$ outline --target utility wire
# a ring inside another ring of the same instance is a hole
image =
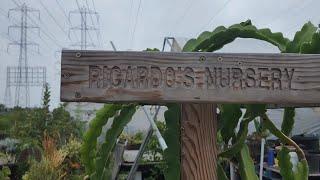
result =
[[[57,46],[62,48],[63,46],[58,43],[57,43],[55,39],[56,39],[55,36],[50,33],[50,31],[46,32],[47,31],[43,31],[40,27],[40,31],[50,39],[53,43],[57,45]],[[34,25],[38,26],[38,24],[34,21],[36,20],[33,20],[27,13],[27,17],[31,20]],[[17,6],[21,6],[21,4],[17,3],[16,0],[12,0]],[[46,27],[46,26],[41,20],[40,18],[40,22]],[[45,42],[42,37],[40,36],[39,36],[41,40],[43,40],[43,42]]]
[[[96,6],[95,5],[94,0],[92,0],[93,8],[96,13],[97,11],[96,10]],[[97,20],[98,22],[98,17],[96,15]]]
[[[231,1],[232,0],[229,0],[225,1],[225,2],[222,7],[218,10],[216,14],[209,19],[210,20],[206,22],[208,23],[205,23],[197,33],[198,34],[215,20],[215,19],[226,7]]]
[[[307,1],[303,1],[303,4],[301,5],[299,0],[299,5],[294,5],[294,7],[298,7],[299,8],[294,8],[298,10],[299,14],[301,13],[303,9],[305,9],[307,5],[308,5],[315,0],[312,0],[308,2]],[[261,25],[267,27],[276,22],[282,19],[283,19],[284,16],[282,15],[276,14],[278,15],[274,16],[268,24],[267,23],[263,25]],[[286,14],[284,15],[290,14],[290,13],[293,8],[290,6],[286,9],[280,14]],[[296,15],[297,15],[297,13],[293,13]]]
[[[60,29],[68,38],[70,40],[71,40],[69,36],[68,35],[68,34],[64,29],[58,22],[56,19],[48,9],[43,3],[41,0],[38,0],[38,1],[43,8],[45,9],[46,13],[50,16]]]
[[[179,23],[180,25],[190,10],[193,4],[193,1],[191,0],[189,0],[186,8],[180,17],[178,18],[177,19],[174,23],[175,26],[178,27]]]
[[[131,18],[133,14],[133,0],[131,0],[130,3],[130,14],[128,26],[128,37],[129,35],[128,42],[128,46],[130,43],[130,39],[131,41],[130,36],[132,33],[132,23]]]
[[[97,29],[95,30],[96,36],[100,46],[102,46],[100,35],[99,31],[98,33],[99,30]],[[96,26],[95,25],[92,15],[93,17],[92,13],[90,13],[90,17],[92,22],[92,26]],[[88,3],[88,0],[86,0],[86,5],[88,9],[89,11],[90,9],[90,7]],[[98,18],[96,14],[97,21],[98,21]],[[97,26],[100,24],[97,22]],[[94,12],[95,13],[96,13],[95,9]]]
[[[19,21],[12,17],[8,18],[8,16],[4,11],[4,10],[0,8],[0,14],[1,14],[5,17],[10,21],[11,21],[17,25],[18,24],[20,24]],[[41,36],[39,36],[40,38],[45,44],[47,46],[50,48],[50,47],[47,42],[43,40]],[[12,37],[7,34],[6,34],[10,39],[7,38],[8,40],[15,41]],[[38,35],[33,31],[29,31],[32,33],[36,35]],[[27,38],[31,39],[30,38],[29,33],[28,35],[27,33]],[[40,29],[39,29],[40,31],[42,30]],[[27,16],[29,16],[28,14]]]
[[[57,38],[53,35],[49,32],[51,31],[44,31],[44,30],[40,28],[40,32],[41,32],[50,39],[53,43],[57,45],[58,47],[63,48],[63,46],[59,44],[56,40]],[[33,24],[39,26],[37,22],[36,24],[36,21],[28,15],[26,16],[31,20]],[[39,21],[44,25],[45,25],[41,20]],[[42,39],[43,40],[41,36],[39,36],[41,40]]]
[[[62,6],[58,0],[56,0],[56,2],[59,8],[63,13],[65,17],[66,18],[69,25],[71,28],[73,26],[68,16]],[[76,33],[72,31],[77,40],[79,40],[79,38],[77,34],[78,33]]]
[[[141,4],[142,0],[139,0],[139,3],[137,12],[135,18],[135,24],[134,25],[132,34],[131,39],[131,50],[132,48],[132,47],[134,39],[136,28],[138,20],[138,16],[141,8]]]

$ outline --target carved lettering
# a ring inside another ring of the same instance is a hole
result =
[[[230,68],[220,68],[218,69],[220,72],[220,86],[222,87],[226,87],[230,85]]]
[[[251,88],[251,87],[255,87],[256,85],[255,74],[255,70],[253,68],[250,68],[246,69],[246,81],[245,83],[246,87]]]
[[[258,68],[259,74],[259,87],[269,89],[270,87],[270,73],[268,68]]]
[[[271,69],[272,73],[270,74],[272,74],[271,78],[272,84],[271,88],[274,90],[275,89],[282,89],[281,84],[281,70],[278,68],[273,68]]]
[[[137,88],[147,88],[148,82],[147,75],[148,77],[148,71],[147,67],[143,66],[138,66],[137,69]]]
[[[151,67],[151,69],[150,76],[151,76],[150,80],[150,84],[152,88],[157,88],[161,87],[162,81],[162,73],[159,67]]]
[[[151,88],[155,89],[160,88],[171,88],[192,89],[205,87],[209,89],[230,88],[234,90],[242,90],[246,88],[261,88],[267,90],[276,90],[291,89],[295,68],[267,67],[262,67],[258,68],[248,67],[207,67],[170,67],[148,66],[121,65],[117,66],[98,66],[89,66],[89,88],[126,88],[131,89],[135,88],[144,89]],[[200,83],[204,86],[195,86]]]
[[[131,66],[128,66],[125,74],[126,74],[125,78],[124,87],[133,88],[134,86],[134,79],[132,70]]]
[[[233,88],[241,88],[242,86],[242,76],[243,74],[242,69],[238,68],[232,68],[232,78],[233,80],[232,84]]]
[[[173,68],[172,67],[168,67],[166,70],[165,74],[166,80],[166,85],[169,87],[173,87],[175,83],[175,72]]]
[[[89,87],[92,88],[100,88],[101,84],[100,86],[100,81],[101,71],[102,71],[100,67],[96,66],[90,66],[89,69]]]
[[[113,87],[116,87],[120,86],[120,85],[122,81],[122,77],[121,70],[118,66],[114,66],[111,70],[111,83]]]
[[[214,72],[213,72],[208,68],[210,67],[206,67],[205,70],[205,74],[207,86],[208,89],[212,89],[216,88],[216,68],[214,68]]]
[[[193,88],[194,84],[194,72],[192,68],[188,67],[187,66],[184,70],[184,81],[183,83],[186,88]]]

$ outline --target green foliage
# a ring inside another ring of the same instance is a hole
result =
[[[221,157],[231,159],[235,157],[235,153],[237,153],[236,158],[239,164],[242,179],[256,179],[256,177],[251,177],[256,173],[247,168],[248,167],[252,166],[247,147],[244,145],[248,129],[248,124],[253,118],[258,116],[263,117],[263,121],[259,123],[259,132],[263,137],[268,130],[277,137],[285,144],[293,145],[296,149],[300,160],[298,164],[298,172],[293,176],[303,179],[308,175],[308,167],[302,150],[290,139],[286,135],[290,134],[292,130],[294,122],[294,108],[286,108],[283,119],[282,129],[283,133],[274,126],[274,125],[265,114],[266,106],[249,105],[245,106],[246,110],[246,113],[241,123],[238,133],[235,132],[236,125],[238,124],[241,114],[239,105],[228,104],[230,105],[220,105],[221,115],[221,121],[219,125],[219,133],[224,141],[219,141],[224,151],[218,156]],[[186,52],[198,51],[207,52],[211,52],[219,49],[238,38],[250,38],[262,40],[270,43],[278,47],[281,52],[286,53],[308,53],[312,54],[316,53],[320,53],[320,33],[316,32],[317,28],[309,22],[304,25],[301,31],[297,32],[292,42],[280,33],[273,33],[268,29],[258,29],[251,24],[251,20],[238,24],[233,25],[228,28],[222,26],[218,27],[212,32],[207,31],[200,34],[198,38],[189,40],[182,50]],[[232,141],[232,146],[227,149],[230,138]]]
[[[301,51],[301,46],[305,43],[311,42],[313,35],[316,33],[317,27],[315,27],[311,22],[307,22],[302,28],[301,31],[299,31],[296,33],[294,38],[293,41],[289,42],[287,46],[286,47],[286,53],[300,53]],[[311,52],[314,53],[316,52]]]
[[[287,136],[289,136],[293,128],[294,124],[295,108],[289,107],[288,107],[284,109],[283,121],[281,127],[281,131]]]
[[[7,115],[0,115],[0,133],[3,134],[8,134],[10,129],[12,125],[12,123],[8,117]]]
[[[160,146],[157,138],[156,135],[153,134],[146,148],[145,153],[148,153],[148,155],[151,155],[151,161],[162,162],[163,160],[163,152]],[[164,135],[164,133],[166,130],[166,125],[165,123],[160,121],[156,121],[156,124],[161,134]],[[159,166],[154,169],[158,168],[160,169],[155,171],[163,171],[163,166]]]
[[[81,151],[82,161],[86,169],[86,173],[88,174],[92,174],[95,168],[94,161],[95,156],[96,158],[97,139],[100,135],[102,131],[102,127],[108,122],[109,118],[113,117],[120,110],[122,106],[121,105],[105,104],[103,108],[98,111],[97,110],[96,116],[90,123],[89,128],[85,134],[83,138],[83,144],[81,148]]]
[[[279,152],[277,156],[278,162],[279,160],[280,173],[283,179],[286,180],[293,180],[294,178],[294,176],[292,170],[293,165],[292,164],[290,160],[289,149],[287,147],[283,146]]]
[[[217,50],[221,48],[225,45],[232,42],[237,38],[252,38],[262,40],[270,43],[278,47],[281,51],[285,51],[286,45],[288,44],[289,40],[283,37],[282,33],[273,33],[268,29],[258,29],[254,26],[252,24],[250,20],[248,21],[233,25],[228,28],[221,26],[217,27],[214,31],[210,32],[206,31],[199,35],[198,39],[192,39],[187,42],[183,49],[183,51],[189,52],[194,51],[198,51],[211,52]]]
[[[256,174],[255,169],[254,163],[250,155],[248,146],[247,145],[243,145],[241,149],[239,154],[236,157],[239,163],[239,169],[241,178],[247,180],[258,180],[258,178]]]
[[[167,106],[168,110],[164,113],[165,118],[166,126],[167,127],[165,132],[164,133],[164,138],[166,142],[168,147],[164,152],[164,158],[166,165],[165,171],[164,174],[166,180],[173,180],[180,179],[180,111],[181,113],[180,106],[177,104],[168,104]]]
[[[10,177],[9,176],[11,175],[11,171],[9,167],[5,166],[4,165],[0,171],[0,179],[3,180],[10,180]]]
[[[217,163],[217,172],[218,180],[228,180],[228,179],[227,175],[226,175],[224,170],[220,163]]]
[[[66,156],[62,164],[62,170],[64,173],[65,174],[64,179],[82,179],[84,178],[80,178],[84,176],[84,167],[81,162],[81,154],[80,150],[82,145],[80,141],[75,138],[71,137],[68,142],[69,143],[65,144],[62,148],[62,151],[66,153]]]
[[[122,108],[119,115],[114,117],[114,119],[111,127],[107,132],[105,137],[105,141],[101,146],[97,152],[95,159],[95,169],[94,173],[90,175],[90,179],[94,180],[98,179],[101,180],[110,178],[111,174],[110,170],[111,164],[111,155],[116,143],[117,138],[119,137],[125,126],[131,119],[134,114],[136,110],[136,105],[132,104],[131,105],[127,105]]]
[[[156,51],[156,52],[160,50],[156,48],[148,48],[144,51]]]
[[[306,159],[303,159],[305,160],[300,160],[302,161],[298,162],[297,167],[297,171],[294,172],[294,178],[295,176],[294,180],[307,180],[309,175],[309,172],[308,163]]]
[[[50,92],[48,83],[46,83],[44,87],[43,102],[43,108],[49,112],[49,106],[51,93]]]
[[[277,158],[279,161],[280,173],[283,179],[286,180],[307,180],[308,178],[308,165],[306,160],[299,161],[296,167],[296,171],[293,171],[293,166],[290,160],[291,156],[290,158],[289,152],[290,152],[288,148],[284,146],[283,145],[279,153],[278,154]]]
[[[242,115],[242,112],[240,108],[240,105],[228,104],[223,104],[225,105],[221,105],[220,112],[221,110],[221,120],[220,125],[221,123],[220,131],[223,132],[221,135],[223,139],[226,144],[228,143],[230,138],[234,135],[235,128],[237,127],[239,120]]]
[[[62,178],[62,173],[60,170],[53,167],[51,162],[50,161],[50,160],[44,158],[44,159],[39,162],[35,161],[32,162],[30,168],[23,177],[22,179],[25,180],[43,180],[44,178],[44,176],[46,180],[61,180]]]
[[[301,46],[300,51],[300,53],[305,54],[319,54],[320,52],[320,32],[317,32],[313,34],[312,39],[312,40],[308,42],[304,42]]]
[[[239,130],[237,135],[234,140],[235,141],[231,148],[229,148],[223,152],[222,151],[219,155],[219,157],[230,158],[240,151],[244,145],[247,137],[248,131],[248,124],[258,116],[259,116],[266,112],[265,111],[266,106],[264,105],[247,105],[246,113],[245,114],[242,121],[241,121]],[[233,105],[237,108],[241,108],[236,105]],[[235,128],[232,124],[230,128]],[[225,132],[221,130],[220,132],[223,132],[220,134],[225,134],[223,133]],[[239,118],[241,117],[240,115]],[[228,143],[227,141],[226,144]]]

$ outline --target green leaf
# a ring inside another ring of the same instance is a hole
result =
[[[303,160],[299,162],[298,162],[297,166],[297,170],[294,173],[294,179],[297,180],[307,180],[309,175],[309,172],[307,160]]]
[[[242,115],[242,111],[241,110],[240,105],[236,104],[225,104],[220,106],[222,107],[220,108],[221,112],[221,122],[220,120],[221,126],[221,133],[222,131],[221,135],[225,143],[227,144],[229,140],[232,136],[234,133],[236,127],[237,127],[239,120],[240,119]]]
[[[83,140],[83,144],[81,148],[81,155],[82,161],[85,167],[86,172],[87,174],[91,174],[95,170],[94,159],[96,155],[97,139],[100,135],[102,131],[102,127],[107,123],[109,118],[113,117],[121,108],[123,106],[119,105],[107,104],[96,113],[96,117],[92,120],[90,122],[89,128],[85,134]]]
[[[289,136],[293,128],[294,124],[295,108],[291,107],[288,107],[284,109],[283,121],[281,127],[281,131],[287,136]]]
[[[248,146],[246,144],[241,148],[240,152],[236,157],[239,163],[239,167],[240,175],[242,180],[258,180],[258,176],[256,174],[255,168],[253,160],[252,160],[250,155]]]
[[[266,105],[264,104],[248,104],[250,105],[245,105],[246,109],[246,114],[245,112],[244,118],[250,117],[251,118],[255,118],[259,116],[260,116],[266,112]]]
[[[228,28],[221,26],[217,27],[212,33],[207,32],[203,33],[196,39],[192,39],[188,41],[183,49],[184,52],[198,51],[211,52],[217,50],[221,48],[225,45],[233,41],[237,38],[250,38],[262,40],[270,43],[278,47],[280,51],[285,51],[286,45],[288,44],[289,40],[283,37],[282,33],[273,33],[268,29],[258,29],[252,25],[249,19],[248,21],[233,25]]]
[[[181,112],[179,104],[168,104],[167,106],[168,110],[166,111],[164,115],[166,123],[166,130],[164,133],[164,138],[166,142],[168,147],[164,152],[164,158],[166,165],[165,172],[164,170],[164,175],[166,180],[180,180],[180,126],[180,112]]]
[[[300,51],[301,46],[305,43],[311,42],[313,34],[316,33],[317,27],[315,27],[311,22],[307,22],[302,28],[300,32],[299,30],[295,35],[294,40],[289,43],[288,44],[286,48],[286,53],[299,53]]]
[[[119,115],[114,118],[111,127],[107,132],[105,136],[105,140],[97,152],[97,155],[95,161],[95,173],[94,171],[95,176],[92,177],[92,180],[103,180],[105,176],[106,177],[110,177],[111,158],[112,150],[114,149],[117,139],[120,135],[124,128],[126,124],[130,121],[136,110],[136,105],[131,104],[131,105],[124,106],[121,110]]]
[[[320,33],[318,32],[313,34],[311,42],[306,42],[302,44],[300,51],[300,53],[305,54],[319,54],[320,52]]]
[[[240,124],[239,132],[237,134],[236,140],[232,147],[231,147],[224,151],[219,154],[219,157],[230,158],[232,158],[235,154],[239,152],[245,144],[245,141],[247,137],[248,131],[248,127],[249,123],[253,120],[258,116],[265,113],[266,109],[266,105],[246,105],[246,108],[247,106],[246,112],[242,121]],[[224,132],[220,134],[222,134],[225,132],[221,131]]]
[[[277,156],[277,158],[279,161],[280,173],[283,179],[286,180],[291,180],[295,179],[292,177],[294,177],[292,169],[293,166],[290,160],[289,149],[287,147],[283,146],[279,152]]]
[[[290,152],[288,148],[284,146],[283,145],[277,156],[277,158],[279,161],[280,173],[283,179],[286,180],[307,180],[308,178],[308,173],[309,173],[307,161],[305,159],[297,163],[296,169],[297,170],[293,171],[293,166],[290,160],[291,158],[289,152]]]
[[[217,163],[217,170],[218,180],[228,180],[228,179],[227,175],[226,175],[224,170],[220,163]]]

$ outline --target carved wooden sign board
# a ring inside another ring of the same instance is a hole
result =
[[[62,54],[61,73],[61,101],[91,102],[139,102],[154,103],[175,102],[250,103],[276,103],[280,104],[295,103],[320,103],[320,55],[274,54],[232,54],[204,53],[200,52],[192,53],[143,52],[84,51],[64,50]]]

